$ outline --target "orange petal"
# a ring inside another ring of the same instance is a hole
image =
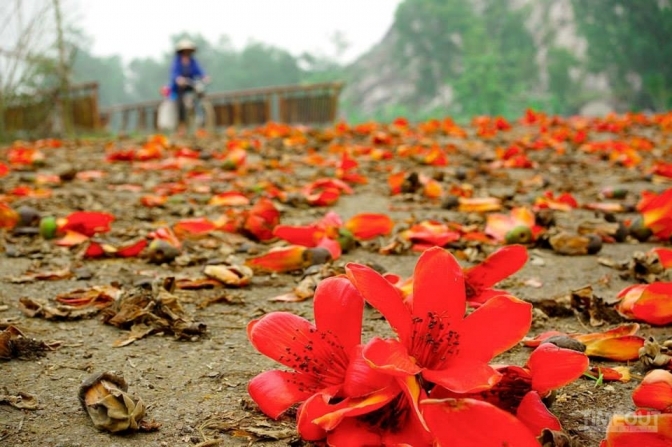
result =
[[[363,240],[367,240],[390,234],[394,226],[394,222],[388,215],[373,213],[362,213],[354,216],[345,223],[345,228],[352,232],[356,239]]]
[[[307,248],[301,246],[278,247],[270,250],[265,254],[249,259],[244,263],[255,271],[276,272],[288,272],[302,269],[305,263],[304,254]]]
[[[586,344],[586,349],[585,354],[591,357],[597,357],[609,359],[617,361],[630,361],[639,359],[639,349],[643,347],[645,341],[642,337],[634,335],[629,335],[618,337],[593,341]]]
[[[70,247],[81,244],[89,239],[89,237],[80,233],[71,230],[67,230],[65,236],[54,243],[59,246]]]
[[[227,192],[221,193],[214,196],[209,200],[208,204],[215,206],[244,206],[249,204],[250,200],[243,194],[239,192],[233,191],[229,191]]]
[[[395,195],[401,193],[402,187],[406,176],[406,172],[402,171],[390,175],[388,178],[388,185],[390,189],[391,195]]]
[[[574,336],[575,339],[585,344],[595,341],[624,336],[635,335],[638,331],[640,327],[638,323],[628,323],[606,331],[588,334],[583,334]]]
[[[423,189],[423,193],[425,197],[432,198],[437,198],[441,197],[443,193],[443,189],[440,183],[433,179],[428,179],[424,184]]]
[[[491,197],[479,198],[469,198],[461,197],[458,199],[459,203],[458,210],[462,212],[482,212],[497,211],[501,209],[501,203],[500,199]]]
[[[1,202],[0,203],[0,228],[10,229],[14,228],[20,219],[20,218],[17,212],[6,204]]]
[[[204,236],[216,229],[216,225],[206,218],[197,218],[195,219],[189,219],[180,221],[173,226],[173,229],[177,237],[197,236]]]

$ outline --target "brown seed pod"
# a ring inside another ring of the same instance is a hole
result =
[[[104,430],[114,433],[129,430],[139,430],[140,422],[145,414],[145,405],[140,398],[134,399],[126,392],[128,388],[127,384],[123,378],[113,372],[103,372],[94,374],[85,379],[80,388],[78,396],[83,408],[87,412],[97,430]]]

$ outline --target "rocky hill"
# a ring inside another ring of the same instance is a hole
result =
[[[343,100],[347,107],[358,110],[361,114],[370,115],[380,110],[402,104],[407,105],[420,112],[444,108],[454,111],[456,102],[453,82],[449,73],[443,73],[436,77],[431,96],[423,96],[418,90],[418,81],[423,64],[433,63],[420,57],[414,58],[412,54],[400,63],[401,36],[398,18],[381,41],[349,67],[349,79],[343,94]],[[574,88],[586,93],[571,106],[577,111],[601,114],[615,106],[610,96],[609,85],[606,75],[592,75],[580,67],[585,59],[588,45],[586,39],[579,33],[571,0],[540,1],[536,0],[508,0],[507,7],[509,11],[523,13],[524,27],[534,43],[536,53],[533,58],[538,71],[527,84],[526,93],[543,103],[548,97],[553,80],[549,70],[549,55],[564,51],[577,62],[566,67],[568,79]],[[456,42],[464,41],[463,36],[454,30],[451,20],[446,20],[445,29]],[[482,8],[485,0],[472,0],[472,6],[476,15],[483,14]],[[425,24],[418,17],[415,27],[421,31]],[[435,57],[439,60],[446,55],[437,50]]]

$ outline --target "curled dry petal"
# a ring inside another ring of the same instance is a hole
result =
[[[215,279],[228,286],[235,287],[242,287],[249,284],[253,276],[253,272],[251,268],[243,265],[209,265],[204,268],[203,273],[209,277]]]

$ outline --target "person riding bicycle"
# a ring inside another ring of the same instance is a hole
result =
[[[175,57],[172,65],[170,82],[171,96],[177,99],[178,106],[179,126],[182,130],[186,124],[186,110],[183,99],[184,93],[193,89],[192,81],[200,79],[207,83],[208,77],[195,58],[194,55],[197,49],[196,45],[188,39],[182,39],[177,44],[175,50]]]

